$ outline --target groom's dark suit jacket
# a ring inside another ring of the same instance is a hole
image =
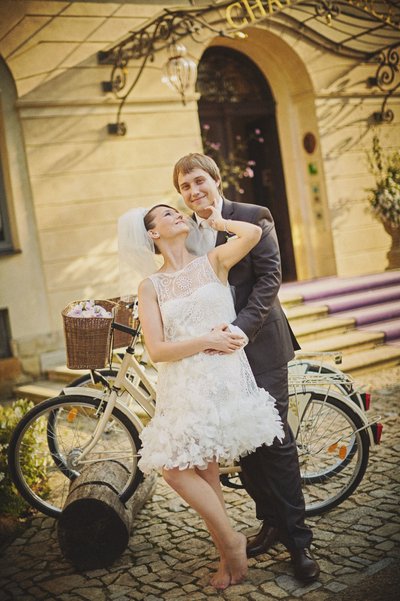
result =
[[[238,263],[229,272],[229,282],[234,289],[237,318],[233,323],[242,329],[249,338],[249,343],[245,348],[253,373],[257,375],[283,365],[294,357],[294,351],[300,348],[289,325],[277,296],[281,282],[281,265],[279,248],[272,216],[268,208],[234,202],[224,199],[222,213],[223,218],[249,222],[259,225],[262,229],[262,235],[258,244]],[[218,232],[216,245],[226,243],[226,232]]]

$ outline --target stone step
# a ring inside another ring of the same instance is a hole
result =
[[[400,299],[385,303],[381,303],[377,305],[372,305],[341,312],[335,314],[335,316],[340,318],[345,317],[354,317],[356,321],[356,325],[359,326],[375,323],[386,320],[400,318]]]
[[[381,321],[380,322],[367,325],[361,327],[360,329],[363,331],[369,331],[380,332],[384,334],[385,340],[386,342],[400,340],[400,320],[398,317],[397,319]]]
[[[357,330],[353,330],[339,335],[329,337],[317,340],[308,340],[301,344],[302,350],[309,352],[332,351],[342,351],[343,354],[370,349],[379,344],[384,342],[384,333],[368,332],[362,332]]]
[[[337,296],[327,297],[310,304],[319,306],[323,305],[327,307],[330,314],[345,311],[350,311],[362,307],[390,302],[400,302],[400,285],[390,286],[386,288],[380,288],[354,293]]]
[[[279,299],[282,306],[286,309],[300,305],[303,303],[303,297],[299,294],[294,293],[290,291],[283,290],[281,289],[279,293]]]
[[[47,380],[40,380],[33,383],[15,387],[13,391],[16,398],[31,400],[35,403],[37,403],[43,400],[57,396],[61,392],[62,386],[58,383]]]
[[[293,321],[300,322],[319,319],[328,315],[328,310],[326,306],[315,306],[302,304],[286,308],[285,309],[285,313],[291,325]]]
[[[400,364],[400,346],[382,345],[374,348],[346,355],[344,354],[342,364],[338,367],[344,372],[356,377],[358,375],[371,372],[371,371],[395,366]]]
[[[61,365],[48,370],[47,375],[48,379],[51,381],[63,383],[67,383],[85,374],[90,372],[87,370],[73,370],[69,369],[66,365]]]
[[[312,342],[318,339],[325,338],[335,335],[341,334],[355,328],[354,327],[355,320],[350,318],[344,319],[338,319],[331,317],[326,317],[310,321],[298,322],[292,323],[292,328],[296,337],[301,344],[306,341]]]

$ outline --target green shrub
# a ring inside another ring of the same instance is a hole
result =
[[[17,400],[10,405],[4,406],[0,405],[0,515],[20,516],[28,510],[29,506],[17,491],[11,479],[8,469],[7,455],[10,438],[15,427],[22,417],[33,405],[32,401],[22,400]],[[23,450],[24,474],[30,487],[33,485],[42,490],[46,486],[45,469],[45,461],[38,458],[38,454],[34,452],[37,447],[37,441],[43,438],[43,432],[38,430],[43,430],[44,424],[31,430],[24,440],[25,445]]]

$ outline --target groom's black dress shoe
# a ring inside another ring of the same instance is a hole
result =
[[[303,549],[298,549],[290,551],[291,558],[294,568],[295,577],[304,582],[312,582],[318,578],[320,571],[319,565],[314,558],[309,548],[305,548]]]
[[[255,536],[251,538],[247,544],[246,553],[247,551],[247,557],[254,557],[261,554],[266,553],[271,546],[278,541],[278,529],[270,526],[264,522],[258,533]]]

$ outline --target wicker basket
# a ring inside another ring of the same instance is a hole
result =
[[[115,321],[123,325],[133,328],[135,327],[132,309],[127,307],[125,303],[119,298],[121,297],[111,298],[110,300],[116,303],[115,316]],[[120,331],[115,329],[113,337],[113,348],[127,347],[131,341],[132,338],[130,334]]]
[[[76,301],[69,304],[62,312],[67,354],[67,367],[71,369],[99,369],[105,367],[109,360],[111,336],[111,325],[114,317],[76,317],[68,316],[68,312],[80,301]],[[105,300],[96,300],[95,303],[101,306],[114,315],[116,305],[113,301]]]

